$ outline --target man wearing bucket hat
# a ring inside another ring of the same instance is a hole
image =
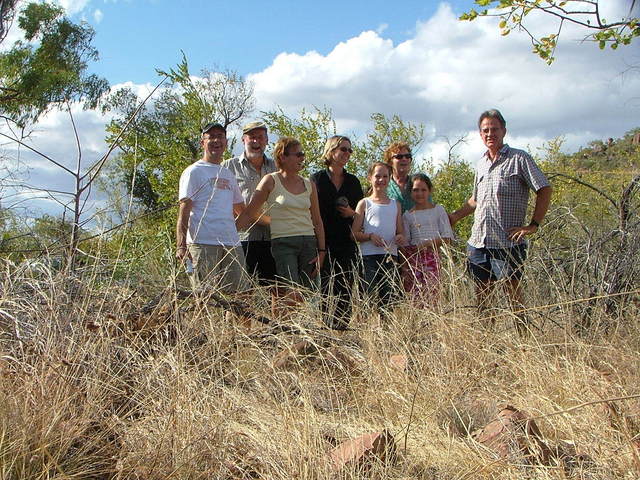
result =
[[[244,149],[242,154],[225,162],[225,166],[235,175],[245,203],[249,202],[263,176],[278,171],[275,162],[264,153],[268,142],[267,125],[259,120],[245,124],[242,130],[242,140]],[[271,253],[271,239],[268,218],[262,217],[258,222],[245,231],[240,233],[243,248],[246,260],[247,270],[250,275],[256,276],[261,285],[269,285],[275,280],[275,263]]]

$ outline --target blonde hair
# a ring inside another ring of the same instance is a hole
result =
[[[301,146],[301,143],[296,139],[292,137],[280,137],[274,147],[273,154],[274,160],[277,167],[279,170],[281,167],[281,161],[284,156],[289,154],[290,149],[296,146]]]
[[[383,156],[385,163],[392,167],[391,161],[393,156],[401,151],[405,149],[411,153],[410,145],[406,142],[398,141],[393,141],[385,150]]]
[[[325,144],[323,153],[321,158],[324,162],[327,167],[331,164],[331,157],[333,153],[339,146],[342,141],[348,141],[351,145],[351,141],[348,137],[340,135],[335,135],[329,138],[328,138]]]

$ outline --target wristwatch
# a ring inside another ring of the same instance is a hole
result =
[[[530,226],[536,226],[538,229],[540,226],[540,224],[536,221],[532,219],[529,225]]]

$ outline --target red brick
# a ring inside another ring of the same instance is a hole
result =
[[[395,441],[392,435],[386,429],[385,431],[370,433],[344,442],[336,447],[328,454],[332,470],[337,471],[342,469],[347,466],[365,469],[369,468],[373,462],[391,463],[395,461],[396,448]]]

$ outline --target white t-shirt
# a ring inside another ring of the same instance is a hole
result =
[[[446,212],[442,206],[438,204],[434,208],[408,211],[403,214],[403,220],[405,235],[409,244],[415,246],[420,244],[425,241],[441,238],[454,238],[454,234],[452,229]]]
[[[187,244],[194,243],[212,245],[237,246],[240,242],[234,219],[233,210],[233,204],[243,203],[243,199],[235,177],[229,169],[216,164],[198,160],[183,171],[179,184],[179,200],[190,198],[192,203],[187,234]]]
[[[371,240],[360,243],[360,250],[362,255],[379,255],[384,254],[397,255],[397,245],[395,242],[397,215],[401,205],[395,200],[391,198],[388,204],[381,204],[373,202],[369,198],[365,198],[365,212],[363,226],[363,230],[365,234],[374,233],[382,238],[387,248],[376,246]]]

